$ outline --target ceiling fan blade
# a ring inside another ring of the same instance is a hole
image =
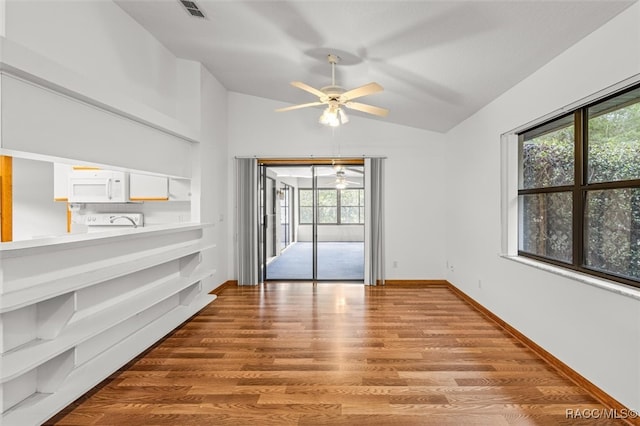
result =
[[[379,116],[384,117],[388,115],[389,110],[387,109],[374,106],[355,102],[348,102],[344,104],[348,108]]]
[[[306,84],[298,81],[293,81],[295,82],[291,82],[291,85],[300,89],[304,90],[317,96],[321,98],[325,96],[325,93]]]
[[[334,185],[341,184],[352,185],[356,185],[360,186],[364,184],[362,182],[358,182],[346,180],[337,180],[333,182]]]
[[[364,175],[364,170],[356,168],[348,167],[347,166],[346,170],[360,174]]]
[[[340,98],[342,102],[346,102],[357,98],[379,92],[383,90],[382,86],[377,83],[373,82],[363,86],[350,90],[341,94]]]
[[[313,102],[309,103],[296,105],[287,107],[280,108],[275,110],[277,112],[283,112],[302,108],[320,105],[323,105],[323,102],[322,102],[316,101],[318,102]]]

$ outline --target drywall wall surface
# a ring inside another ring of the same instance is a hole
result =
[[[318,227],[317,234],[317,240],[321,242],[325,241],[332,242],[360,242],[364,241],[364,225],[327,225],[325,224]],[[302,242],[309,242],[313,241],[313,229],[312,225],[299,225],[297,229],[297,241]]]
[[[190,165],[184,167],[183,157],[191,157],[191,141],[198,141],[200,98],[199,63],[177,58],[111,0],[78,2],[60,0],[38,1],[9,1],[1,3],[5,9],[7,60],[16,62],[18,71],[36,76],[46,87],[56,87],[55,91],[40,90],[39,85],[24,84],[11,92],[3,87],[3,148],[93,163],[185,177],[191,177]],[[150,161],[147,154],[154,146],[165,157]],[[116,114],[88,106],[86,102],[102,105]],[[31,120],[33,124],[24,129],[19,124]]]
[[[640,410],[640,300],[589,285],[577,279],[569,278],[501,257],[501,134],[523,125],[571,104],[640,73],[640,4],[635,4],[569,49],[448,133],[446,139],[446,249],[448,280],[629,408]]]
[[[335,129],[322,126],[317,121],[322,110],[312,108],[276,114],[275,109],[285,105],[280,102],[229,92],[229,154],[231,162],[235,156],[280,157],[337,157],[386,156],[386,241],[387,279],[441,279],[444,275],[444,212],[442,208],[445,194],[442,177],[445,171],[443,138],[442,134],[365,118],[352,113],[348,124]]]
[[[131,97],[171,117],[176,117],[176,100],[180,86],[176,58],[171,53],[119,7],[111,1],[32,1],[10,0],[6,2],[6,37],[11,40],[100,84],[106,89]]]
[[[199,220],[204,223],[212,223],[213,227],[206,230],[203,238],[216,246],[203,254],[203,263],[214,268],[216,272],[210,283],[206,284],[207,288],[212,288],[223,283],[230,278],[229,273],[229,266],[233,253],[228,246],[228,229],[232,223],[228,215],[228,205],[227,198],[230,185],[227,175],[228,160],[227,147],[227,90],[205,68],[201,66],[201,111],[200,115],[202,140],[196,147],[194,161],[195,178],[192,183],[194,191],[194,196],[200,198],[192,206],[195,215],[199,215]]]

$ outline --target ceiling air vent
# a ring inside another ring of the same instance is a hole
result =
[[[186,0],[179,0],[189,14],[196,17],[203,18],[207,18],[204,14],[199,8],[195,2]]]

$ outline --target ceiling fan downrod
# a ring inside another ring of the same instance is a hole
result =
[[[332,69],[332,86],[335,86],[335,65],[340,61],[340,57],[336,55],[332,54],[328,54],[327,57],[328,61],[331,65]]]

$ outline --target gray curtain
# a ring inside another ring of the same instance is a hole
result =
[[[372,158],[369,160],[370,170],[370,179],[371,193],[370,206],[369,210],[371,219],[370,234],[370,249],[369,278],[369,285],[384,285],[385,279],[385,253],[384,234],[385,230],[384,221],[384,158]]]
[[[236,197],[237,249],[236,258],[238,285],[255,285],[259,284],[258,271],[259,264],[258,256],[258,168],[256,159],[248,158],[238,158],[236,162]]]

